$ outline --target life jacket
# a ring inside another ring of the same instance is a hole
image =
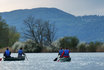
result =
[[[8,50],[6,50],[5,53],[6,56],[10,56],[10,51]]]
[[[69,50],[64,50],[64,55],[62,56],[66,57],[69,57]]]
[[[22,55],[23,54],[23,50],[19,50],[18,53],[18,55]]]
[[[59,50],[59,55],[61,56],[63,52],[63,50]]]

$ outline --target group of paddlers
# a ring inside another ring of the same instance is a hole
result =
[[[70,52],[68,48],[62,49],[62,47],[59,51],[59,52],[58,56],[59,54],[61,59],[62,57],[66,58],[69,58],[71,56],[69,54]]]
[[[4,57],[6,58],[10,58],[11,57],[11,53],[9,49],[10,48],[7,48],[4,53]],[[25,55],[21,47],[18,51],[18,58],[20,58],[24,55]]]
[[[58,55],[61,56],[58,58],[64,58],[62,57],[66,58],[69,58],[71,56],[69,54],[70,52],[68,48],[64,49],[61,48],[59,51]],[[6,58],[10,58],[11,57],[11,53],[9,49],[10,48],[7,48],[4,53],[4,57]],[[22,56],[24,55],[25,56],[24,52],[23,51],[21,47],[18,51],[18,58],[24,57]],[[58,59],[53,60],[56,61]]]

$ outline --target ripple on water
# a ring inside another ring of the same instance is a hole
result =
[[[91,69],[98,70],[103,70],[104,68],[104,56],[101,55],[104,55],[104,53],[72,53],[70,54],[72,59],[71,62],[54,62],[53,59],[57,57],[57,53],[27,53],[28,61],[27,59],[24,61],[14,61],[16,62],[12,61],[11,62],[7,61],[1,61],[0,64],[0,70],[93,70]],[[12,54],[12,56],[17,56],[17,54]],[[2,54],[0,54],[0,57],[2,57]]]

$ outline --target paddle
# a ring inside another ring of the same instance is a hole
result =
[[[56,61],[57,61],[58,57],[57,57],[53,60]]]
[[[0,58],[0,61],[2,61],[2,58]]]
[[[59,57],[59,54],[58,56],[52,61],[57,61]]]
[[[28,61],[28,59],[25,53],[26,60],[27,59]]]

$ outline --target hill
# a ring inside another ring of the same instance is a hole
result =
[[[33,16],[37,19],[39,18],[45,20],[49,20],[52,24],[55,23],[57,29],[56,38],[56,39],[66,36],[75,36],[79,38],[81,42],[82,41],[87,41],[85,42],[94,41],[104,41],[104,16],[88,15],[90,16],[75,16],[71,14],[65,12],[59,9],[55,8],[36,8],[32,9],[26,9],[16,10],[8,12],[2,12],[0,13],[2,17],[6,20],[7,24],[9,24],[11,26],[16,26],[17,30],[22,33],[22,29],[24,28],[23,24],[23,20],[28,16]]]

